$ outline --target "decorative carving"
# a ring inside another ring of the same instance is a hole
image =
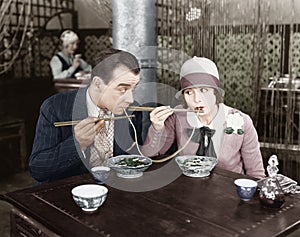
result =
[[[11,214],[11,229],[12,231],[11,236],[21,236],[34,237],[38,236],[43,237],[58,237],[58,235],[47,229],[43,226],[27,216],[23,213],[15,209],[12,209]]]

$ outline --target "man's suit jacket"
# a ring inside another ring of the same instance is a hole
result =
[[[39,182],[48,182],[84,173],[89,169],[89,156],[84,160],[82,152],[74,136],[73,130],[73,126],[54,127],[54,122],[63,121],[80,120],[88,117],[86,102],[86,89],[79,90],[56,94],[45,100],[41,106],[39,118],[37,123],[35,137],[31,155],[29,161],[29,170],[32,176]],[[124,150],[132,145],[133,139],[129,138],[133,133],[128,121],[126,119],[114,121],[115,125],[114,155],[127,154]],[[139,144],[142,143],[141,135],[142,123],[142,113],[135,113],[135,118],[132,119],[137,131]],[[89,149],[85,152],[89,155]]]

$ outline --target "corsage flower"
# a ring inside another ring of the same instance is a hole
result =
[[[238,112],[234,112],[236,113],[229,114],[227,117],[227,121],[226,119],[227,124],[227,128],[225,129],[225,133],[228,134],[236,133],[236,134],[240,135],[244,134],[244,130],[243,132],[242,127],[244,123],[244,121],[242,115]]]

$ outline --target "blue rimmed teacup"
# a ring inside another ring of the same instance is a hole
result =
[[[102,184],[106,182],[105,181],[108,179],[110,172],[110,168],[106,166],[96,166],[92,168],[91,167],[91,172],[93,176],[93,177],[98,184]]]
[[[250,201],[253,196],[257,188],[257,182],[253,180],[244,178],[240,178],[242,179],[236,179],[234,182],[235,185],[237,189],[237,193],[241,200],[246,201]]]

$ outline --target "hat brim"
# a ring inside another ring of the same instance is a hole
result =
[[[195,84],[197,85],[192,85],[187,87],[183,89],[182,89],[175,94],[175,98],[178,99],[179,99],[182,94],[183,91],[190,88],[203,87],[207,87],[217,89],[220,93],[223,98],[225,94],[225,91],[219,87],[204,85],[206,84]]]

